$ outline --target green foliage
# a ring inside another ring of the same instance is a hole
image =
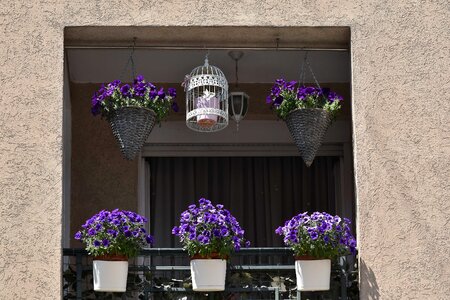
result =
[[[203,244],[196,240],[184,239],[184,248],[188,253],[191,257],[197,254],[203,257],[211,257],[212,254],[218,254],[220,258],[225,259],[229,257],[232,252],[234,252],[234,245],[231,237],[224,237],[220,238],[213,238],[209,244]],[[207,225],[206,223],[201,225]]]
[[[274,108],[277,114],[281,119],[285,119],[290,112],[296,109],[322,109],[330,113],[333,118],[335,117],[337,113],[341,108],[340,102],[343,100],[343,97],[327,88],[323,88],[317,87],[300,85],[297,81],[292,81],[288,82],[283,79],[277,79],[269,94],[266,99],[266,103],[270,104],[271,108]]]
[[[315,108],[320,108],[325,110],[330,113],[334,119],[341,108],[340,101],[336,101],[332,102],[328,101],[326,97],[314,95],[307,96],[304,100],[297,99],[297,93],[293,91],[283,91],[281,94],[284,99],[278,108],[276,108],[276,112],[279,118],[285,119],[288,114],[292,111],[296,109]]]
[[[115,111],[123,107],[134,107],[145,108],[155,111],[158,123],[169,114],[170,108],[172,108],[175,112],[178,111],[178,106],[175,101],[176,95],[176,88],[169,88],[165,92],[163,88],[158,88],[150,82],[146,82],[143,76],[139,74],[134,81],[134,84],[123,84],[118,80],[111,82],[106,85],[102,85],[100,89],[94,93],[91,99],[92,105],[91,111],[94,116],[101,114],[101,116],[109,119],[114,115]]]
[[[110,118],[114,112],[118,109],[122,107],[140,107],[150,109],[154,111],[157,117],[158,122],[159,122],[168,116],[173,101],[171,97],[167,96],[162,99],[157,96],[155,99],[150,99],[148,92],[144,97],[140,98],[134,97],[135,98],[124,97],[117,88],[111,97],[107,98],[101,103],[102,111],[102,117]]]

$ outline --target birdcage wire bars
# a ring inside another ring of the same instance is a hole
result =
[[[202,132],[216,132],[221,130],[228,126],[228,82],[223,72],[218,68],[209,64],[208,57],[206,55],[204,65],[194,68],[186,78],[185,84],[186,96],[186,123],[187,127],[195,131]]]

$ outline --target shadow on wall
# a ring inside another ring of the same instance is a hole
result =
[[[379,287],[378,286],[375,275],[371,268],[367,265],[363,259],[361,257],[360,262],[360,291],[361,299],[365,299],[376,300],[380,299]]]

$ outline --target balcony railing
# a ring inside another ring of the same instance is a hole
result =
[[[319,292],[297,292],[294,265],[294,261],[291,250],[287,248],[248,248],[234,254],[230,261],[227,273],[226,290],[222,292],[204,293],[193,292],[191,288],[189,261],[186,252],[179,248],[157,248],[143,249],[138,257],[130,261],[127,289],[127,293],[99,293],[93,291],[92,276],[92,260],[84,249],[73,249],[68,248],[63,249],[64,261],[63,275],[64,279],[63,294],[64,299],[168,299],[191,300],[212,299],[216,300],[261,299],[307,299],[311,300],[358,299],[357,270],[355,258],[350,256],[341,258],[332,264],[331,291]]]

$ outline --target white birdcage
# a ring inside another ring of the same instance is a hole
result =
[[[218,68],[209,64],[207,56],[203,65],[193,69],[191,73],[187,75],[184,83],[186,94],[186,124],[190,129],[201,132],[215,132],[224,129],[228,124],[228,82],[223,72]]]

